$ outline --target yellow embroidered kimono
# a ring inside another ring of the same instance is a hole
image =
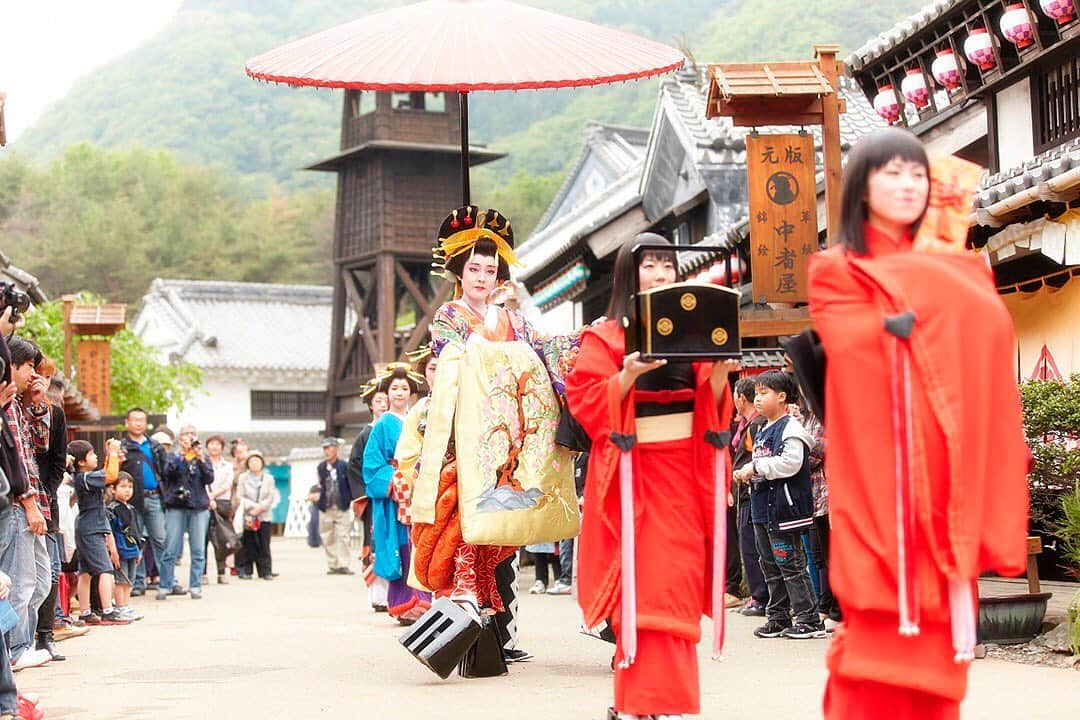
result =
[[[514,546],[559,540],[577,535],[580,521],[574,489],[571,453],[553,442],[561,408],[556,397],[578,351],[578,336],[542,338],[520,314],[492,307],[487,318],[480,318],[463,303],[452,302],[439,309],[432,324],[432,347],[439,359],[434,392],[429,406],[427,431],[422,450],[419,475],[413,488],[412,509],[414,523],[434,523],[441,470],[451,461],[457,461],[457,503],[463,540],[468,545]]]

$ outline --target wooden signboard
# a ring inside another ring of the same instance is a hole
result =
[[[750,210],[750,249],[752,265],[753,297],[754,302],[793,303],[807,303],[807,268],[809,256],[818,250],[818,234],[814,145],[812,135],[751,135],[747,137],[747,167]]]
[[[111,400],[111,349],[109,340],[100,340],[82,339],[77,346],[77,380],[80,391],[94,406],[105,413],[109,411]]]

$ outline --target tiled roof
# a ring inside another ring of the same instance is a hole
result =
[[[204,368],[327,371],[331,341],[332,288],[328,286],[294,285],[155,279],[144,298],[133,328],[145,341],[172,357],[183,359]]]
[[[1051,198],[1055,191],[1048,183],[1055,184],[1067,173],[1080,173],[1080,137],[1031,159],[1019,166],[983,179],[975,199],[976,217],[980,223],[989,224],[990,217],[998,215],[994,206],[1029,191],[1033,191],[1031,201]]]
[[[676,131],[698,168],[746,167],[745,137],[751,129],[733,126],[730,118],[705,118],[708,82],[704,65],[699,70],[682,71],[662,81],[657,115],[651,134],[655,135],[660,118],[665,114],[677,125]],[[619,178],[586,204],[532,235],[517,251],[525,267],[519,274],[525,278],[530,277],[584,236],[615,218],[641,202],[641,192],[648,179],[641,176],[645,168],[643,159],[635,163]],[[839,92],[847,103],[847,112],[841,116],[841,138],[844,151],[861,137],[884,125],[856,84],[848,78],[841,78]],[[732,223],[746,215],[746,208],[741,206],[725,211]],[[763,132],[797,132],[799,127],[778,127],[760,128]],[[820,127],[810,128],[820,149]],[[823,169],[818,169],[819,183],[823,178]],[[557,207],[560,199],[556,198],[551,207]],[[822,168],[820,156],[817,167]]]
[[[710,119],[706,117],[708,82],[705,67],[698,72],[684,71],[667,78],[662,83],[661,102],[668,101],[676,111],[673,115],[697,148],[697,165],[745,163],[745,139],[752,129],[734,126],[730,118],[722,117]],[[884,126],[884,122],[875,112],[862,91],[850,78],[841,77],[839,81],[839,95],[847,103],[847,112],[840,116],[842,146],[845,151],[860,138],[876,129]],[[798,132],[797,126],[769,126],[758,129],[763,133]],[[821,126],[810,126],[818,149],[821,145]]]
[[[643,163],[640,159],[633,167],[588,202],[568,213],[533,235],[516,250],[523,267],[517,274],[526,279],[543,268],[549,262],[573,245],[577,240],[622,214],[640,202],[638,189]]]
[[[48,298],[40,287],[36,277],[14,266],[6,255],[0,250],[0,281],[12,282],[20,289],[28,294],[35,305],[47,302]]]
[[[913,36],[919,31],[933,23],[956,7],[970,0],[935,0],[911,16],[898,23],[892,28],[874,38],[852,53],[845,62],[852,71],[857,71],[879,58],[887,52],[901,44]]]
[[[613,176],[620,177],[633,167],[639,164],[644,155],[649,135],[649,129],[605,124],[590,120],[585,125],[583,146],[573,166],[566,175],[563,183],[536,226],[536,232],[545,229],[552,221],[554,212],[562,205],[587,160],[591,157],[595,158],[609,170]]]

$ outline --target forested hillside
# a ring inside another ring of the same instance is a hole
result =
[[[328,282],[330,232],[332,228],[332,176],[298,169],[337,150],[341,93],[280,87],[254,82],[242,72],[245,59],[287,41],[401,2],[377,0],[188,0],[170,24],[135,50],[86,76],[0,156],[0,248],[42,279],[49,293],[86,289],[129,303],[137,300],[153,276],[225,278],[293,282]],[[529,4],[624,29],[687,48],[698,62],[808,58],[814,43],[835,42],[848,51],[917,9],[924,0],[683,0],[673,3],[644,0],[526,0]],[[549,202],[580,145],[582,127],[588,119],[647,127],[654,113],[656,80],[601,88],[474,95],[471,103],[473,140],[509,153],[509,158],[474,171],[474,198],[509,213],[524,238]],[[494,35],[477,32],[478,43]]]

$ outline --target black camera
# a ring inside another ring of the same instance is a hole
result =
[[[19,290],[10,282],[0,282],[0,314],[2,314],[4,309],[11,307],[11,312],[8,320],[13,324],[18,320],[20,314],[27,312],[30,307],[30,298],[28,294]]]
[[[191,492],[186,485],[182,484],[176,488],[175,496],[178,502],[183,505],[189,505],[191,498]]]

